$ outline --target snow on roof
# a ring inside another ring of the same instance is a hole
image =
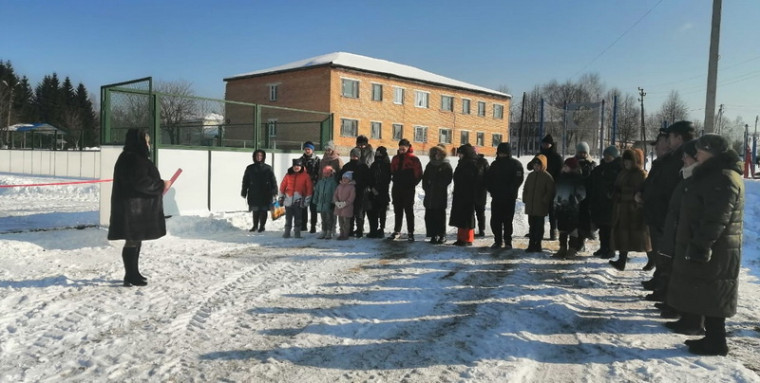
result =
[[[225,78],[224,81],[284,71],[294,70],[323,65],[331,64],[337,66],[352,68],[367,71],[392,75],[404,78],[482,92],[511,98],[511,95],[446,77],[422,70],[418,68],[393,62],[345,52],[336,52],[314,57],[278,66]]]

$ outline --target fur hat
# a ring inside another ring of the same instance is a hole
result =
[[[342,178],[350,180],[350,181],[353,180],[353,171],[345,171],[347,172],[343,173]]]
[[[712,154],[715,156],[726,152],[730,149],[728,141],[723,137],[719,135],[715,134],[706,134],[701,137],[697,139],[696,148]]]
[[[578,159],[574,157],[569,157],[571,158],[567,158],[564,162],[564,166],[566,166],[573,170],[578,169],[579,165]]]
[[[506,142],[503,142],[498,144],[497,149],[497,154],[502,153],[506,154],[507,156],[511,156],[511,147],[510,143]]]
[[[356,139],[356,143],[357,147],[359,145],[365,144],[364,145],[368,144],[368,138],[364,135],[359,135]]]
[[[552,136],[549,134],[548,134],[540,141],[543,143],[555,144],[555,143]]]
[[[586,153],[588,154],[590,149],[589,146],[589,144],[584,141],[580,142],[576,145],[576,153]]]
[[[411,145],[408,139],[403,138],[399,141],[398,145],[400,146],[404,146],[411,147]]]
[[[360,158],[362,153],[361,149],[356,147],[350,150],[350,157],[355,157]]]
[[[446,153],[445,149],[437,145],[430,147],[428,154],[431,159],[438,159],[438,158],[442,159],[446,157]]]
[[[303,166],[302,159],[300,158],[294,158],[292,161],[292,166]]]
[[[679,121],[672,124],[666,129],[667,133],[676,133],[681,135],[685,134],[689,134],[693,135],[695,133],[695,129],[692,122],[688,121]]]
[[[604,149],[603,154],[604,155],[609,155],[615,158],[619,157],[620,155],[619,151],[617,147],[613,145],[610,146]]]
[[[328,141],[323,147],[324,150],[335,150],[335,145],[333,141]]]
[[[387,148],[383,146],[379,146],[376,150],[375,152],[375,156],[377,156],[379,155],[383,157],[388,157]]]
[[[314,144],[310,141],[307,141],[303,144],[302,149],[306,149],[308,148],[314,150],[315,148]]]

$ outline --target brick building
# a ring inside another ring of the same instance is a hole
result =
[[[493,156],[498,143],[509,140],[509,115],[511,95],[448,78],[405,65],[349,53],[337,52],[267,69],[226,78],[226,100],[326,112],[333,115],[331,130],[327,136],[335,142],[340,154],[345,155],[355,144],[355,136],[366,135],[373,147],[383,146],[394,148],[402,137],[410,141],[417,152],[424,153],[431,145],[444,144],[451,154],[458,145],[468,142],[478,147],[482,154]],[[277,129],[278,141],[295,143],[304,141],[305,135],[294,130]],[[235,114],[227,112],[227,117],[235,122]],[[320,137],[312,131],[310,137]],[[278,121],[273,115],[270,121]]]

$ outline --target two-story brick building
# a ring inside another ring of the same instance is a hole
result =
[[[444,144],[451,154],[457,146],[468,142],[478,147],[482,154],[494,156],[497,144],[509,138],[509,114],[511,95],[434,74],[414,67],[349,53],[337,52],[271,68],[225,78],[226,86],[226,100],[333,113],[331,137],[343,156],[355,145],[357,135],[366,135],[374,148],[382,145],[393,149],[401,138],[408,138],[419,153],[433,145]],[[277,134],[290,136],[277,138],[283,142],[298,142],[301,135],[292,130],[278,129]],[[234,114],[228,113],[226,117],[235,119]]]

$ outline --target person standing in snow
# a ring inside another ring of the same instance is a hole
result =
[[[390,196],[389,191],[391,179],[390,159],[384,146],[379,146],[375,152],[375,159],[370,167],[368,181],[369,194],[367,192],[368,200],[368,205],[367,216],[369,224],[369,231],[367,238],[384,238],[387,212],[390,201]]]
[[[430,237],[430,244],[443,244],[445,241],[446,229],[446,209],[448,205],[448,186],[452,181],[453,171],[451,166],[446,157],[446,153],[445,149],[439,146],[432,146],[429,151],[430,160],[426,166],[423,175],[422,186],[425,193],[423,203],[425,211],[426,237]]]
[[[405,213],[408,232],[408,241],[413,243],[414,239],[415,220],[413,208],[415,200],[415,190],[416,186],[422,179],[423,172],[420,160],[414,154],[413,148],[407,139],[402,138],[399,142],[398,147],[398,153],[393,158],[391,162],[391,172],[393,184],[391,191],[393,202],[395,217],[394,230],[388,239],[393,241],[399,237]]]
[[[487,188],[485,184],[485,177],[489,168],[489,163],[483,154],[478,153],[477,147],[473,146],[477,156],[478,176],[482,183],[476,185],[475,213],[478,231],[475,235],[477,237],[485,237],[486,220],[485,215],[485,209],[487,202],[487,194],[488,196]]]
[[[114,166],[114,171],[111,200],[111,213],[109,221],[108,240],[125,240],[122,255],[125,272],[123,286],[147,286],[147,279],[139,271],[139,258],[142,241],[160,238],[166,234],[165,219],[163,209],[163,194],[171,185],[169,181],[162,180],[159,171],[149,158],[150,136],[143,130],[129,129],[126,134],[124,147]]]
[[[524,169],[522,163],[516,159],[512,158],[510,143],[503,142],[498,145],[496,158],[489,168],[486,177],[486,186],[491,196],[491,217],[490,224],[494,237],[494,244],[490,247],[497,250],[503,246],[506,249],[512,249],[513,222],[518,191],[524,180]]]
[[[344,165],[341,171],[341,175],[349,171],[352,171],[352,183],[356,189],[356,193],[353,210],[354,216],[351,220],[349,235],[359,238],[363,237],[364,233],[365,209],[368,197],[369,166],[361,160],[362,153],[360,148],[356,147],[350,151],[350,161]]]
[[[448,225],[457,227],[457,241],[453,243],[456,246],[472,246],[474,239],[474,229],[476,226],[475,209],[477,196],[478,192],[477,185],[483,184],[477,162],[477,155],[473,147],[469,144],[464,144],[456,151],[459,157],[459,161],[455,170],[453,178],[454,184],[452,195],[452,207]]]
[[[324,168],[328,166],[333,167],[333,177],[335,177],[336,183],[340,181],[340,172],[343,166],[342,160],[340,159],[339,155],[335,150],[335,146],[333,141],[328,141],[324,146],[324,154],[320,162],[320,175],[324,175]]]
[[[285,224],[283,238],[291,238],[291,228],[294,229],[294,238],[301,238],[301,231],[302,209],[310,204],[313,192],[313,186],[311,182],[311,178],[306,172],[300,158],[292,159],[292,167],[288,169],[287,173],[280,185],[280,204],[285,207]]]
[[[320,163],[320,158],[314,153],[315,147],[311,141],[306,141],[303,145],[303,149],[304,153],[301,158],[301,161],[306,172],[310,177],[313,185],[315,185],[320,177],[321,168]],[[316,233],[316,225],[317,221],[316,206],[312,204],[310,204],[302,209],[302,217],[301,230],[306,231],[310,213],[310,226],[309,233]]]
[[[668,302],[678,311],[705,316],[705,338],[686,341],[690,353],[701,355],[727,355],[728,349],[726,338],[725,319],[736,314],[738,299],[738,278],[741,266],[744,200],[745,185],[742,179],[743,170],[740,157],[730,146],[726,139],[716,134],[706,134],[698,139],[696,144],[698,165],[693,173],[690,187],[685,190],[679,213],[672,273],[667,295]]]
[[[604,149],[602,163],[593,169],[589,180],[590,188],[587,190],[591,219],[594,225],[598,228],[600,248],[593,254],[604,259],[608,259],[614,256],[610,243],[612,213],[614,184],[622,167],[619,151],[614,145]]]
[[[585,198],[580,201],[579,213],[578,236],[576,240],[576,246],[579,252],[585,250],[585,239],[590,239],[594,238],[591,219],[589,201]],[[587,192],[590,188],[590,176],[597,163],[590,158],[589,153],[590,148],[588,142],[582,141],[576,145],[576,154],[574,158],[577,158],[580,173],[585,184],[584,187]]]
[[[354,203],[356,196],[356,189],[353,183],[353,171],[345,171],[342,176],[340,184],[337,187],[333,196],[333,201],[335,208],[334,212],[339,222],[340,234],[337,240],[348,240],[351,227],[350,221],[354,216]]]
[[[525,214],[528,215],[529,231],[529,244],[526,250],[527,253],[543,251],[541,243],[544,235],[544,222],[545,218],[549,213],[555,193],[555,183],[553,177],[545,170],[547,165],[547,159],[545,155],[539,153],[531,162],[528,166],[532,171],[528,176],[524,184],[522,198],[525,205]]]
[[[277,194],[277,181],[271,166],[265,163],[266,154],[263,150],[259,149],[253,152],[253,159],[254,163],[248,166],[244,173],[242,184],[241,196],[247,199],[249,209],[252,213],[253,225],[249,231],[253,231],[264,232],[270,206]]]
[[[565,160],[562,170],[555,183],[555,189],[554,208],[557,221],[557,227],[559,231],[559,250],[552,256],[556,258],[569,259],[574,259],[576,255],[581,249],[583,242],[580,231],[582,203],[586,196],[585,182],[577,157],[571,157]]]
[[[553,180],[557,178],[561,170],[563,163],[562,156],[557,153],[556,145],[551,135],[547,134],[541,141],[541,145],[540,154],[544,155],[546,162],[544,165],[544,171],[551,175]],[[557,240],[556,219],[553,206],[554,205],[550,203],[548,215],[549,216],[550,230],[550,240]],[[526,165],[528,170],[532,170],[532,164],[538,163],[535,160]]]
[[[374,153],[372,145],[368,143],[368,138],[363,135],[359,135],[356,139],[356,148],[358,148],[360,152],[359,158],[360,162],[366,164],[369,168],[373,162],[374,158]]]
[[[335,221],[333,197],[338,184],[333,174],[333,167],[327,166],[322,169],[322,176],[317,183],[314,189],[314,195],[312,200],[312,204],[321,215],[322,228],[322,232],[317,239],[331,239],[335,226]]]
[[[619,174],[615,183],[613,197],[613,213],[611,243],[612,249],[619,252],[618,259],[609,261],[610,265],[621,271],[625,269],[629,252],[644,252],[651,251],[650,237],[644,219],[643,204],[634,197],[640,191],[648,174],[642,169],[643,153],[640,149],[626,149],[622,157],[624,167]]]

